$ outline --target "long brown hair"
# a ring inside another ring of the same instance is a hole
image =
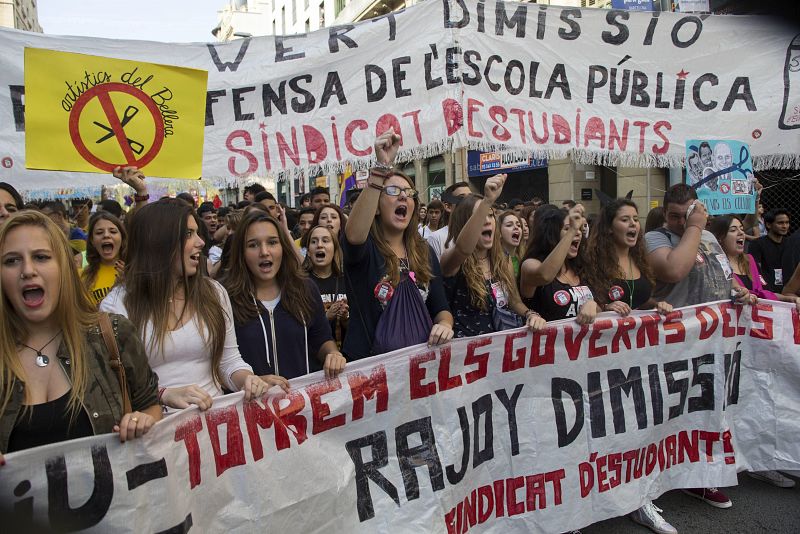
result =
[[[334,250],[333,259],[331,267],[333,277],[339,277],[344,273],[343,266],[343,256],[338,237],[334,232],[325,226],[318,225],[312,227],[309,231],[304,234],[301,239],[301,247],[307,249],[309,248],[312,232],[319,228],[324,228],[331,237]],[[313,270],[313,262],[311,261],[310,254],[307,254],[302,263],[302,268],[307,272],[311,273]]]
[[[632,207],[638,212],[636,204],[628,199],[620,198],[607,204],[603,207],[596,223],[591,231],[586,253],[586,264],[592,267],[585,269],[585,275],[589,286],[594,289],[595,299],[601,304],[607,304],[609,300],[607,292],[613,279],[625,279],[625,273],[620,269],[613,237],[613,222],[619,210],[624,207]],[[653,275],[646,258],[646,252],[644,242],[644,232],[640,229],[636,243],[629,252],[629,256],[641,273],[642,277],[653,283]]]
[[[518,291],[511,262],[502,247],[499,234],[499,224],[496,223],[492,246],[488,253],[492,280],[501,282],[505,290],[511,295],[518,295]],[[461,269],[467,283],[471,299],[471,303],[475,308],[486,311],[488,307],[486,299],[489,295],[485,283],[485,279],[478,260],[477,249],[465,259]],[[451,213],[448,226],[448,235],[447,242],[455,241],[473,213],[474,207],[483,196],[474,194],[463,198]]]
[[[419,235],[418,228],[419,221],[418,206],[419,202],[418,198],[413,198],[413,209],[411,209],[411,219],[403,234],[403,242],[408,255],[410,269],[414,271],[416,279],[419,283],[428,284],[433,277],[429,261],[429,244]],[[376,246],[383,257],[386,265],[386,272],[392,285],[396,286],[400,280],[400,272],[399,259],[388,244],[380,219],[380,215],[376,213],[370,229],[370,233]],[[413,179],[401,172],[395,171],[391,176],[398,176],[407,181],[410,186],[414,187]]]
[[[198,266],[197,273],[190,277],[186,274],[183,259],[183,253],[188,234],[188,218],[193,217],[199,228],[203,223],[198,218],[193,208],[182,200],[166,198],[142,207],[131,220],[129,229],[128,258],[126,265],[125,282],[126,294],[124,303],[131,321],[143,337],[147,322],[152,323],[153,333],[151,339],[144,341],[150,349],[157,348],[163,352],[164,342],[169,333],[170,302],[176,287],[171,267],[178,261],[181,266],[181,280],[185,295],[185,305],[178,323],[182,322],[185,314],[191,314],[203,334],[205,343],[210,348],[212,376],[218,385],[224,383],[219,372],[226,332],[225,311],[220,300],[220,296],[211,279],[203,275],[202,266]]]
[[[732,214],[715,216],[711,221],[709,229],[716,239],[727,256],[727,252],[724,248],[723,243],[734,219],[742,223],[742,219],[738,215]],[[736,256],[737,265],[742,272],[747,276],[752,279],[752,274],[750,270],[750,263],[745,252],[743,252]]]
[[[25,210],[12,216],[0,229],[0,250],[2,250],[9,232],[21,228],[42,228],[46,233],[55,259],[60,269],[60,288],[58,300],[54,313],[63,335],[63,340],[71,359],[71,387],[68,405],[74,416],[81,407],[81,403],[88,386],[89,374],[88,370],[86,336],[88,330],[97,323],[97,311],[80,279],[72,258],[71,249],[64,233],[49,217],[35,211]],[[17,356],[17,344],[24,342],[31,333],[6,297],[0,280],[0,353],[0,376],[2,380],[2,403],[0,407],[1,415],[12,397],[14,380],[26,381],[24,370]]]
[[[102,220],[108,221],[115,225],[120,234],[121,240],[121,244],[118,258],[124,258],[127,244],[127,233],[124,225],[119,219],[109,212],[102,211],[96,213],[91,217],[88,228],[88,236],[86,248],[86,253],[87,267],[81,272],[81,277],[87,289],[93,285],[102,262],[100,253],[94,245],[92,238],[96,225]]]
[[[265,212],[253,210],[242,219],[233,237],[229,262],[229,267],[220,281],[229,293],[234,313],[234,320],[237,325],[243,325],[259,316],[261,307],[255,298],[256,287],[245,260],[246,238],[248,229],[255,224],[265,222],[273,225],[277,231],[282,251],[282,261],[275,279],[281,289],[281,304],[291,316],[301,323],[309,323],[314,310],[314,305],[308,290],[307,278],[294,249],[294,245],[281,229],[277,220]]]

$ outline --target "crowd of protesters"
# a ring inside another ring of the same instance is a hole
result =
[[[452,339],[525,326],[534,332],[559,319],[588,325],[603,311],[625,316],[637,309],[669,314],[674,308],[727,299],[748,306],[763,298],[797,303],[800,286],[800,233],[789,237],[789,213],[781,208],[743,216],[710,216],[692,188],[681,183],[666,190],[662,209],[651,210],[644,233],[636,204],[626,198],[607,202],[593,218],[572,200],[557,206],[540,201],[499,203],[507,177],[501,174],[488,178],[480,195],[466,182],[452,184],[438,199],[422,205],[413,180],[392,166],[400,138],[391,130],[375,139],[376,162],[365,187],[341,209],[323,187],[310,191],[299,211],[287,209],[257,183],[246,187],[243,202],[221,209],[183,193],[176,198],[149,199],[145,176],[134,167],[118,168],[113,174],[135,190],[134,205],[127,213],[115,201],[77,203],[71,218],[60,201],[26,206],[14,187],[0,183],[0,340],[0,453],[115,431],[123,441],[141,437],[164,415],[194,405],[206,411],[220,394],[243,390],[247,401],[276,386],[288,391],[290,379],[320,370],[334,378],[352,361],[422,343],[441,346]],[[655,532],[677,532],[650,502],[630,516]],[[718,508],[731,507],[731,501],[717,488],[695,488],[685,492]],[[791,487],[795,482],[775,471],[751,475],[781,487]],[[125,374],[122,380],[113,359],[118,351]]]

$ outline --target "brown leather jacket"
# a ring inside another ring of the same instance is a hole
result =
[[[116,373],[110,366],[108,351],[104,342],[99,326],[94,326],[87,334],[88,349],[86,355],[89,372],[89,379],[82,403],[83,408],[89,417],[95,435],[112,432],[113,426],[119,422],[123,416],[121,391]],[[131,403],[134,410],[142,410],[157,404],[158,378],[149,365],[143,344],[133,324],[122,316],[111,313],[111,320],[115,333],[120,354],[125,367]],[[13,391],[11,399],[0,417],[0,452],[6,453],[11,433],[22,410],[25,397],[23,383],[16,379],[12,385]],[[71,359],[62,341],[57,353],[57,360],[67,376],[71,377]],[[0,384],[0,395],[5,393],[1,390],[4,386]]]

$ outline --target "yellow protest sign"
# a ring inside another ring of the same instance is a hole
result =
[[[26,47],[24,55],[26,168],[37,169],[106,173],[118,166],[131,165],[141,168],[147,175],[163,177],[200,179],[202,167],[207,72],[201,70]]]

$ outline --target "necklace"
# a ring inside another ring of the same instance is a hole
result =
[[[629,298],[629,304],[632,309],[633,300],[633,296],[635,288],[635,279],[633,279],[632,262],[630,254],[628,258],[629,260],[629,266],[628,273],[625,280],[626,285],[629,290],[628,294]],[[632,277],[629,283],[628,276]]]
[[[61,334],[61,329],[59,332],[54,336],[38,350],[24,343],[20,343],[20,345],[33,351],[37,354],[35,362],[38,367],[46,367],[49,363],[49,357],[41,352]]]

